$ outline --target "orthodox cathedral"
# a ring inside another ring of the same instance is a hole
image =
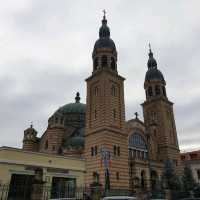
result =
[[[65,156],[71,156],[84,159],[85,165],[85,173],[84,182],[87,187],[95,183],[112,188],[124,188],[134,190],[137,188],[144,190],[155,187],[157,180],[161,177],[164,165],[164,161],[168,160],[172,161],[176,169],[180,164],[180,155],[173,109],[173,104],[168,98],[166,88],[166,82],[162,73],[158,68],[157,63],[150,47],[146,74],[144,80],[144,91],[147,97],[141,103],[143,110],[144,122],[139,119],[137,113],[135,118],[127,121],[125,119],[124,84],[125,78],[119,74],[117,64],[118,56],[116,47],[114,42],[110,36],[110,30],[107,24],[107,20],[104,14],[101,26],[99,30],[99,37],[95,43],[92,54],[93,66],[88,78],[86,78],[87,90],[86,104],[81,103],[80,94],[77,92],[74,103],[69,103],[61,107],[53,113],[48,120],[48,126],[41,137],[37,137],[37,132],[32,126],[24,131],[23,150],[33,152],[37,152]]]

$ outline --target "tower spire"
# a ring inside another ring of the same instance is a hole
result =
[[[151,45],[149,42],[149,52],[148,56],[149,54],[148,64],[147,62],[148,69],[157,68],[157,63],[153,56],[153,53],[151,49]]]
[[[151,45],[149,41],[149,57],[153,57],[153,52],[152,54]]]
[[[106,10],[104,8],[103,12],[104,16],[103,14],[103,19],[106,20]]]

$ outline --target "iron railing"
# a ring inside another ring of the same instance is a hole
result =
[[[78,200],[83,200],[85,195],[85,188],[77,188],[79,187],[73,188],[68,186],[66,187],[58,188],[60,187],[54,188],[53,188],[49,186],[42,186],[42,190],[41,199],[43,200],[47,200],[61,198],[66,198]],[[0,188],[0,200],[31,200],[32,193],[33,189],[33,186],[31,185],[21,185],[13,186],[5,185],[1,185]]]

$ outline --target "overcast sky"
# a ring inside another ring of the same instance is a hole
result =
[[[143,87],[145,73],[147,69],[148,51],[148,43],[151,42],[153,52],[158,64],[158,68],[163,72],[167,83],[167,92],[169,99],[174,103],[174,109],[179,142],[181,149],[195,148],[200,147],[200,48],[200,0],[158,0],[154,1],[150,0],[100,0],[58,0],[2,0],[0,8],[0,122],[0,146],[21,146],[23,138],[23,131],[29,126],[32,121],[40,137],[46,128],[48,118],[55,112],[58,107],[70,102],[74,102],[75,93],[79,91],[82,97],[81,101],[85,103],[86,86],[85,79],[92,73],[92,60],[91,55],[94,43],[98,38],[98,30],[101,24],[102,10],[106,8],[108,22],[111,32],[111,37],[115,42],[118,52],[118,70],[121,75],[126,77],[125,88],[126,119],[133,118],[136,111],[140,113],[142,119],[142,109],[140,105],[145,99]]]

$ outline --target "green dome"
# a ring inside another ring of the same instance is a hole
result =
[[[62,114],[75,113],[81,113],[85,114],[86,108],[86,104],[80,103],[80,95],[78,91],[75,98],[75,103],[70,103],[63,106],[59,108],[56,112],[57,114],[57,112]]]
[[[78,136],[74,137],[73,137],[67,140],[65,144],[65,147],[69,147],[76,148],[84,147],[84,137]]]
[[[76,102],[77,103],[70,103],[63,106],[59,108],[56,112],[63,113],[61,114],[74,113],[85,113],[86,109],[86,105],[85,104]]]

